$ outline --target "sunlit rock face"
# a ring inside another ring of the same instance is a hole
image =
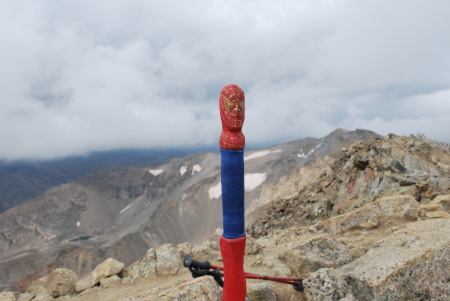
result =
[[[434,216],[439,217],[447,216],[444,209],[446,202],[432,203],[428,206],[423,205],[430,203],[439,195],[450,194],[450,154],[448,145],[430,140],[422,135],[403,137],[399,137],[391,134],[385,137],[363,140],[341,149],[340,155],[333,159],[333,163],[323,168],[323,173],[314,181],[300,188],[296,195],[290,197],[287,192],[283,199],[281,191],[289,192],[288,181],[282,179],[272,190],[281,196],[279,200],[267,205],[265,216],[255,221],[249,228],[249,232],[256,237],[273,231],[277,229],[297,225],[309,225],[337,215],[357,210],[363,206],[383,197],[406,195],[416,200],[421,206],[420,215],[425,218]]]

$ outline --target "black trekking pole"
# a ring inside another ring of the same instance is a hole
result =
[[[194,278],[195,278],[207,275],[213,276],[216,281],[222,288],[224,283],[222,279],[224,268],[219,266],[213,265],[208,261],[200,262],[194,259],[190,255],[186,255],[183,262],[184,267],[188,268]],[[244,272],[245,278],[250,279],[256,279],[267,280],[287,284],[292,285],[296,291],[303,291],[303,279],[299,278],[273,277]]]

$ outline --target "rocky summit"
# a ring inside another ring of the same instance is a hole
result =
[[[0,289],[11,288],[23,292],[31,282],[46,275],[56,268],[69,268],[79,275],[85,275],[106,259],[111,257],[129,265],[144,255],[149,248],[156,248],[166,243],[176,245],[184,242],[199,243],[213,234],[216,229],[222,226],[221,202],[220,153],[201,153],[171,160],[158,165],[145,168],[132,167],[104,170],[91,175],[82,176],[75,181],[49,189],[43,195],[23,204],[10,209],[0,215]],[[338,145],[344,145],[379,135],[365,130],[348,131],[339,129],[322,138],[307,138],[267,148],[245,151],[245,177],[246,205],[254,209],[248,220],[258,217],[260,205],[265,203],[270,194],[271,188],[296,169],[304,167],[326,155],[331,155]],[[313,180],[313,175],[307,181]]]
[[[247,190],[247,239],[245,266],[247,272],[270,276],[302,278],[304,291],[296,291],[291,285],[268,281],[248,280],[247,300],[450,300],[450,167],[450,145],[431,140],[420,134],[400,137],[392,134],[384,137],[364,132],[365,138],[346,139],[357,133],[339,130],[326,137],[246,153],[247,174],[265,173],[266,178],[257,185],[256,176],[245,177],[255,188]],[[47,266],[27,284],[10,288],[0,294],[0,300],[71,300],[75,301],[214,300],[221,300],[222,290],[211,275],[194,279],[181,262],[187,253],[197,260],[209,260],[212,264],[221,265],[219,244],[220,228],[190,240],[181,235],[165,244],[163,235],[153,245],[149,240],[141,244],[145,251],[133,262],[124,262],[115,244],[105,240],[102,248],[83,238],[81,230],[76,237],[80,240],[65,242],[67,248],[79,248],[78,257],[67,256],[73,251],[64,251],[49,243],[52,239],[33,241],[31,221],[26,238],[14,236],[14,232],[5,232],[7,223],[2,222],[2,235],[7,237],[1,246],[9,255],[1,260],[3,279],[18,279],[19,269],[2,269],[13,264],[26,266],[28,253],[47,254],[58,253],[60,257],[82,264],[81,258],[98,258],[82,269]],[[221,200],[215,187],[220,183],[216,173],[218,166],[212,153],[169,162],[145,171],[139,181],[120,182],[121,175],[113,176],[124,189],[112,189],[116,185],[93,184],[101,175],[95,175],[93,179],[76,181],[79,188],[87,193],[85,213],[92,208],[94,190],[110,195],[111,206],[119,206],[118,211],[128,212],[144,211],[146,207],[141,205],[133,209],[146,195],[166,196],[156,178],[174,169],[180,176],[172,183],[173,190],[186,194],[185,199],[195,197],[208,204]],[[185,218],[185,211],[195,212],[178,199],[174,204],[169,200],[153,209],[165,218]],[[162,233],[163,230],[147,232],[149,220],[141,224],[138,218],[137,234]],[[114,243],[133,246],[133,238],[123,241],[118,232],[113,230],[116,236]],[[104,236],[98,226],[90,235],[100,242]],[[192,181],[193,176],[205,171],[199,182]],[[204,224],[211,228],[217,225],[207,220]],[[185,230],[192,226],[184,219]],[[189,179],[179,180],[189,172]],[[193,167],[198,161],[202,170]],[[126,227],[115,222],[113,227]],[[110,215],[118,220],[121,215]],[[167,226],[166,231],[175,231]]]

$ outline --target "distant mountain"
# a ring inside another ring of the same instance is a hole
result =
[[[61,184],[74,181],[81,176],[94,173],[100,170],[115,168],[126,166],[149,166],[156,165],[173,158],[185,156],[203,151],[212,151],[213,147],[205,147],[201,148],[148,150],[119,150],[98,152],[94,152],[84,156],[75,156],[56,160],[44,161],[27,161],[5,162],[0,161],[0,214],[8,209],[23,203],[35,197],[43,194],[46,190]]]
[[[450,145],[431,140],[420,134],[400,137],[393,134],[359,141],[351,140],[371,135],[367,132],[350,132],[339,130],[322,139],[305,139],[273,147],[245,152],[246,167],[245,182],[249,204],[246,216],[248,222],[244,264],[244,271],[275,277],[304,279],[291,286],[280,283],[247,283],[247,295],[251,300],[258,296],[265,300],[450,300],[449,279],[450,265]],[[19,210],[5,219],[0,214],[1,233],[9,237],[0,246],[7,255],[0,257],[0,278],[12,280],[25,269],[40,268],[22,278],[9,291],[22,291],[27,288],[27,296],[7,291],[0,295],[0,300],[52,299],[95,301],[100,299],[106,301],[179,300],[221,300],[222,288],[210,278],[202,277],[193,280],[182,259],[187,253],[198,260],[222,261],[219,244],[222,231],[208,228],[220,219],[212,209],[220,205],[220,179],[216,178],[218,153],[205,153],[172,160],[150,169],[126,168],[98,172],[49,191],[29,209],[24,205],[8,211]],[[99,258],[113,257],[127,260],[150,245],[158,244],[160,238],[176,244],[183,235],[195,235],[210,230],[215,232],[200,244],[184,242],[175,246],[167,244],[146,251],[145,255],[122,271],[121,264],[107,259],[90,273],[80,272]],[[305,166],[306,162],[328,149],[332,151]],[[52,271],[56,266],[77,269],[80,279],[71,271],[60,269]],[[38,235],[48,229],[46,241],[39,241]],[[14,235],[7,231],[15,226],[22,233]],[[69,237],[59,245],[51,242],[60,240],[64,236]],[[31,279],[47,274],[29,286]],[[75,234],[73,224],[81,230]],[[296,166],[302,166],[290,172],[284,173]],[[11,253],[15,246],[22,249]],[[254,216],[253,222],[248,219],[250,214]]]
[[[149,247],[156,247],[165,243],[200,242],[214,233],[215,229],[222,227],[220,172],[220,153],[195,153],[185,157],[173,159],[149,168],[127,167],[104,170],[80,177],[76,181],[54,187],[32,200],[0,214],[0,271],[0,284],[4,288],[18,281],[24,285],[58,267],[67,267],[82,275],[88,272],[107,257],[114,257],[127,264],[132,263],[146,252]],[[260,198],[264,187],[271,187],[279,183],[280,179],[324,156],[336,155],[340,148],[356,141],[379,137],[376,133],[364,130],[348,131],[339,129],[323,138],[307,138],[270,147],[245,152],[245,174],[246,206]]]

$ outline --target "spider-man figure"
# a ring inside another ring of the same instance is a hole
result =
[[[245,135],[241,132],[245,117],[245,96],[243,90],[236,85],[232,84],[224,87],[221,91],[219,102],[222,125],[222,131],[220,137],[220,148],[225,149],[234,150],[243,149],[245,146]]]

